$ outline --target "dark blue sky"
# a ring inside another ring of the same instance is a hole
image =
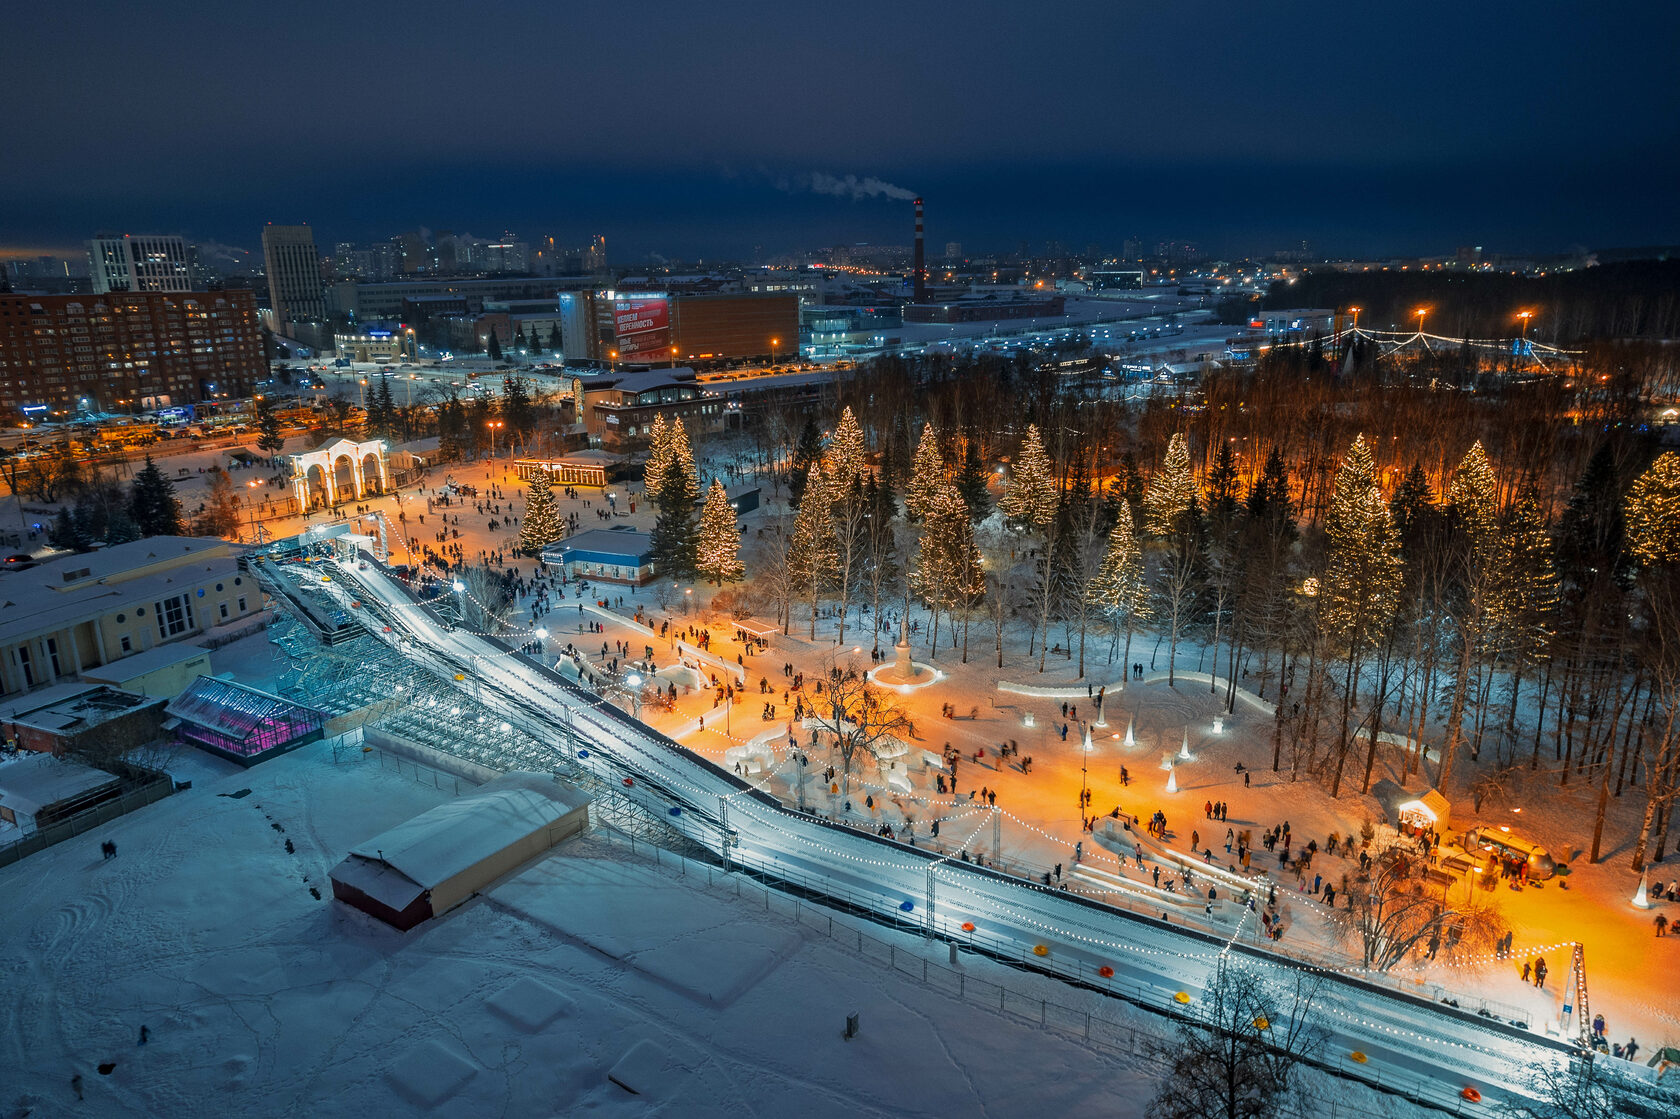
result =
[[[99,229],[166,232],[254,247],[263,222],[310,221],[322,242],[383,236],[414,226],[582,240],[605,232],[615,261],[646,253],[736,255],[854,241],[907,242],[908,206],[880,195],[855,199],[812,190],[826,176],[874,177],[927,195],[930,241],[961,241],[970,252],[1050,239],[1116,248],[1127,235],[1194,240],[1223,253],[1266,251],[1304,239],[1332,254],[1445,251],[1466,242],[1522,252],[1680,241],[1680,4],[1661,2],[1369,4],[1196,2],[1016,3],[557,3],[171,2],[88,0],[71,6],[31,4],[8,14],[0,55],[10,106],[0,117],[0,248],[73,245]]]

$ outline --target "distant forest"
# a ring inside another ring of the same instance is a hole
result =
[[[1522,328],[1516,312],[1534,311],[1529,330],[1530,339],[1567,346],[1589,339],[1680,338],[1680,259],[1628,261],[1535,277],[1495,273],[1394,271],[1366,272],[1310,271],[1292,283],[1275,283],[1260,303],[1264,309],[1361,307],[1360,326],[1381,329],[1415,327],[1414,312],[1420,307],[1431,308],[1424,324],[1430,332],[1449,336],[1498,339],[1515,337]]]

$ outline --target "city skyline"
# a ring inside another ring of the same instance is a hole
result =
[[[866,5],[841,24],[817,13],[738,4],[660,16],[628,31],[607,14],[503,4],[495,24],[552,55],[474,51],[444,34],[439,12],[423,7],[400,22],[376,7],[330,13],[334,35],[302,39],[312,6],[249,15],[236,24],[94,2],[86,17],[144,51],[179,53],[188,65],[145,73],[146,98],[129,98],[132,74],[56,65],[80,25],[44,11],[26,13],[1,55],[19,87],[37,91],[37,110],[0,124],[8,148],[29,153],[0,189],[0,241],[14,252],[64,251],[103,229],[147,230],[250,247],[263,223],[311,223],[325,242],[374,238],[421,226],[584,238],[604,232],[618,257],[744,258],[829,244],[903,242],[908,208],[882,193],[853,199],[844,181],[877,179],[928,196],[929,237],[985,252],[1050,240],[1117,247],[1124,237],[1195,240],[1226,256],[1259,254],[1307,240],[1328,256],[1441,252],[1464,242],[1527,253],[1679,242],[1680,100],[1660,56],[1680,28],[1670,8],[1575,18],[1564,35],[1558,7],[1507,12],[1420,7],[1402,22],[1379,12],[1224,14],[1213,34],[1194,12],[1158,12],[1127,5],[1069,9],[1066,23],[1046,25],[1005,6],[921,8],[915,18]],[[109,150],[128,152],[121,177],[86,173]]]

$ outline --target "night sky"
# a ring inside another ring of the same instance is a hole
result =
[[[618,263],[655,250],[673,256],[741,256],[855,241],[908,242],[909,207],[885,193],[852,198],[844,177],[872,178],[927,195],[929,242],[961,241],[970,253],[1050,240],[1117,250],[1125,237],[1190,240],[1224,254],[1271,251],[1305,239],[1331,255],[1445,252],[1462,243],[1523,252],[1680,242],[1680,6],[1672,3],[1137,3],[572,3],[210,3],[88,0],[71,5],[24,4],[8,12],[0,51],[9,109],[0,116],[0,248],[66,248],[99,230],[173,233],[256,248],[263,222],[310,221],[322,246],[419,227],[575,241],[603,232]]]

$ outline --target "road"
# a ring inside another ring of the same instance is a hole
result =
[[[1526,1095],[1535,1066],[1565,1066],[1570,1049],[1560,1042],[1443,1006],[1407,998],[1350,976],[1318,969],[1187,929],[1115,910],[1083,898],[797,813],[571,683],[492,640],[452,628],[379,565],[366,559],[333,565],[336,591],[359,603],[386,640],[454,685],[489,703],[522,729],[623,788],[626,795],[729,863],[831,898],[899,924],[1171,1013],[1194,1005],[1221,961],[1256,970],[1279,998],[1281,1016],[1298,977],[1315,972],[1323,981],[1313,1009],[1317,1025],[1328,1030],[1320,1062],[1338,1072],[1455,1112],[1478,1113],[1489,1105],[1466,1102],[1460,1090],[1472,1086],[1489,1102],[1511,1093]],[[946,838],[961,841],[966,820],[947,830]]]

